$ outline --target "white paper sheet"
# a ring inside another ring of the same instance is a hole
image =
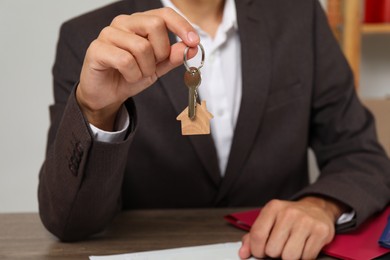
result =
[[[191,260],[200,260],[198,259],[207,260],[239,260],[238,251],[241,245],[241,242],[230,243],[216,244],[201,246],[179,248],[136,253],[122,254],[118,255],[96,256],[90,256],[90,260],[184,260],[182,259]]]

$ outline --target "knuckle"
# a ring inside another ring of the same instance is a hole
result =
[[[311,228],[315,223],[315,222],[311,217],[303,216],[305,217],[301,218],[298,224],[300,228]]]
[[[95,57],[99,52],[99,51],[101,44],[99,40],[96,39],[92,41],[89,46],[86,53],[86,57]]]
[[[118,68],[123,68],[121,69],[127,68],[125,69],[130,68],[130,69],[134,67],[135,63],[135,61],[133,57],[129,54],[125,55],[123,55],[119,56],[118,61]]]
[[[318,236],[322,237],[326,239],[330,236],[332,232],[330,227],[327,224],[323,223],[319,223],[315,226],[314,231],[314,233]]]
[[[160,10],[162,10],[162,14],[165,15],[170,16],[176,13],[171,7],[165,7]]]
[[[320,234],[328,234],[330,230],[328,229],[330,229],[329,226],[324,223],[318,223],[316,226],[316,232]]]
[[[151,54],[153,51],[152,46],[150,42],[144,39],[142,39],[136,42],[136,46],[135,51],[139,54],[143,55],[144,54]]]
[[[99,40],[96,39],[94,40],[90,43],[90,45],[88,49],[90,51],[97,49],[99,46],[100,45]]]
[[[279,210],[281,207],[282,203],[283,202],[277,199],[273,199],[267,203],[267,207],[272,210]]]
[[[286,218],[292,220],[292,219],[296,219],[301,215],[301,211],[299,209],[292,207],[288,207],[287,209],[286,207],[285,214]],[[302,218],[301,220],[303,220]]]
[[[150,16],[148,19],[149,26],[155,30],[159,30],[163,28],[165,28],[165,23],[163,19],[157,16]]]
[[[111,37],[112,33],[112,28],[108,26],[104,28],[103,28],[100,33],[99,36],[99,38],[107,39]]]
[[[122,14],[117,16],[112,20],[111,25],[118,25],[123,23],[126,18],[127,20],[127,16],[129,15],[126,15]]]

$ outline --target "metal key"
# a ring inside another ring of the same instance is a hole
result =
[[[189,88],[189,99],[188,112],[188,116],[191,120],[195,119],[196,114],[197,94],[197,90],[199,86],[201,83],[201,75],[199,69],[198,69],[194,67],[190,67],[189,70],[186,71],[184,75],[184,81],[185,85]]]

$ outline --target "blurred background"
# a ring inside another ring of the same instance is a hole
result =
[[[1,122],[0,133],[0,212],[15,212],[38,211],[37,197],[38,173],[44,158],[47,131],[49,126],[49,114],[48,106],[53,103],[51,68],[54,60],[56,44],[61,23],[70,18],[113,1],[109,0],[68,0],[64,1],[42,0],[0,0],[0,118]]]
[[[63,1],[41,0],[0,0],[0,118],[1,122],[0,133],[0,213],[15,212],[38,212],[37,196],[38,174],[44,158],[47,131],[49,126],[49,117],[48,106],[53,102],[51,68],[53,63],[60,24],[70,18],[112,2],[108,0],[71,0]],[[378,117],[380,140],[390,149],[390,68],[390,10],[390,0],[322,0],[321,2],[328,13],[329,21],[356,75],[357,90],[362,99]],[[311,167],[314,179],[317,172],[313,156],[311,156]]]

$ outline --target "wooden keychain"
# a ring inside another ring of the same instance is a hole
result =
[[[199,44],[202,54],[202,58],[200,66],[198,68],[194,67],[189,67],[187,63],[187,56],[189,48],[190,47],[186,47],[184,54],[184,65],[186,69],[184,76],[184,84],[188,87],[189,91],[189,103],[188,107],[184,109],[184,111],[179,114],[176,119],[181,122],[182,131],[182,135],[203,135],[210,134],[210,120],[214,117],[207,109],[206,105],[206,101],[202,101],[200,105],[197,102],[198,94],[197,90],[201,83],[201,76],[200,69],[203,67],[205,59],[205,52],[203,46]]]

